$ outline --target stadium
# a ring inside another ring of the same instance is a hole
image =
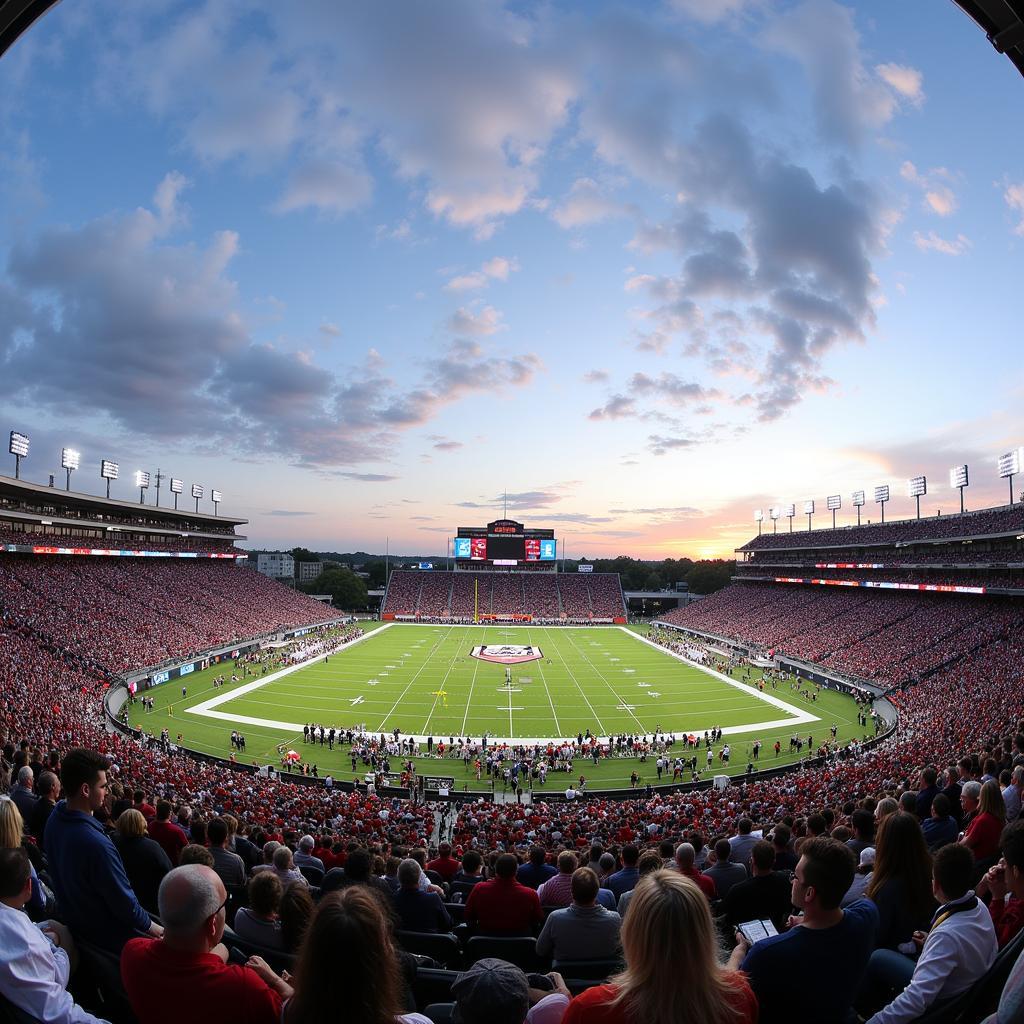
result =
[[[138,470],[130,499],[110,495],[122,467],[102,460],[103,497],[76,489],[79,452],[38,442],[31,422],[9,431],[14,475],[0,475],[0,1010],[0,1020],[146,1023],[175,1019],[313,1022],[348,1018],[415,1024],[681,1021],[789,1021],[796,1005],[810,1021],[953,1024],[1021,1020],[1024,976],[1024,497],[1014,501],[1024,448],[949,472],[961,511],[922,517],[925,476],[906,480],[917,514],[886,520],[889,484],[873,490],[881,521],[862,522],[872,491],[819,497],[832,522],[795,528],[796,504],[756,508],[729,585],[648,618],[635,615],[640,593],[585,561],[567,572],[558,516],[445,525],[447,556],[387,571],[378,614],[356,614],[263,575],[246,548],[248,519],[221,513],[221,491]],[[1021,24],[1011,4],[959,4],[1024,72]],[[0,1],[0,56],[53,4]],[[987,473],[1010,502],[966,510],[963,489]],[[59,452],[66,478],[33,483],[27,471]]]

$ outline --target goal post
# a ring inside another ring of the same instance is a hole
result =
[[[512,672],[510,666],[505,666],[505,685],[510,688],[512,684]]]

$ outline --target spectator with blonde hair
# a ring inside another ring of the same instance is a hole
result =
[[[990,778],[981,786],[978,813],[970,822],[960,842],[971,850],[976,864],[983,862],[990,863],[998,856],[1000,838],[1006,821],[1006,807],[998,782]],[[964,790],[966,796],[967,785]]]
[[[150,837],[145,816],[138,809],[129,809],[122,812],[116,821],[117,830],[112,839],[119,852],[132,888],[141,905],[152,913],[156,913],[158,889],[163,878],[173,867],[167,854],[157,841]]]
[[[719,964],[717,942],[708,902],[696,883],[674,871],[659,870],[642,877],[633,892],[631,909],[622,926],[621,936],[626,968],[607,984],[593,987],[576,997],[568,1007],[561,1024],[650,1024],[663,1021],[675,1024],[757,1024],[758,1004],[743,974]]]
[[[0,798],[0,849],[24,848],[24,822],[18,807],[12,798],[3,794]],[[30,911],[40,913],[45,910],[47,901],[34,867],[30,863],[30,873],[32,884],[32,894],[26,905]]]

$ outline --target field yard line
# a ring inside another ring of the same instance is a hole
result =
[[[433,649],[422,664],[420,668],[410,681],[388,713],[381,721],[380,725],[376,731],[380,732],[387,721],[401,702],[405,695],[425,668],[433,656]],[[446,641],[450,636],[455,627],[453,626],[448,628],[448,632],[439,643],[438,646]]]
[[[435,695],[434,700],[432,704],[425,723],[421,732],[427,734],[427,727],[436,707],[440,695]],[[454,666],[455,659],[453,659],[439,686],[439,692],[444,690],[445,683]]]
[[[474,670],[471,682],[471,687],[467,699],[465,712],[460,734],[462,736],[466,736],[466,725],[468,720],[468,716],[471,705],[472,696],[480,664],[480,659],[474,659]]]
[[[561,734],[561,730],[558,719],[547,683],[545,674],[543,668],[543,657],[537,663],[541,674],[546,694],[548,698],[555,724],[556,734]],[[528,640],[531,645],[533,644],[532,632],[528,629],[527,634]]]
[[[618,628],[638,641],[658,650],[666,655],[693,667],[763,701],[795,716],[794,720],[783,720],[751,726],[727,727],[722,731],[726,733],[746,732],[792,724],[799,724],[821,720],[820,718],[781,699],[760,691],[756,687],[739,681],[706,666],[697,664],[684,656],[671,651],[624,627]]]
[[[321,660],[321,656],[318,656],[260,678],[186,709],[186,713],[232,720],[244,721],[250,724],[259,724],[254,719],[238,716],[232,716],[222,713],[212,714],[212,710],[220,705],[316,663]],[[333,653],[337,655],[349,650],[370,637],[379,635],[385,630],[392,627],[389,623],[352,641]]]
[[[600,730],[602,735],[607,735],[604,726],[588,698],[583,688],[579,683],[571,668],[569,667],[568,662],[563,659],[563,663],[577,688],[579,689],[581,695],[591,711]],[[548,633],[547,628],[544,633]]]
[[[568,639],[571,646],[582,656],[585,661],[597,674],[606,685],[622,707],[628,709],[629,705],[625,699],[617,694],[615,690],[597,667],[575,643],[570,636]],[[636,715],[630,710],[626,711],[634,720],[640,728],[642,733],[647,733],[653,731],[646,728]]]

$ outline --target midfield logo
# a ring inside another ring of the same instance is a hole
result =
[[[540,647],[532,645],[483,645],[472,648],[470,653],[472,657],[489,662],[508,665],[517,664],[541,659],[543,656]]]

